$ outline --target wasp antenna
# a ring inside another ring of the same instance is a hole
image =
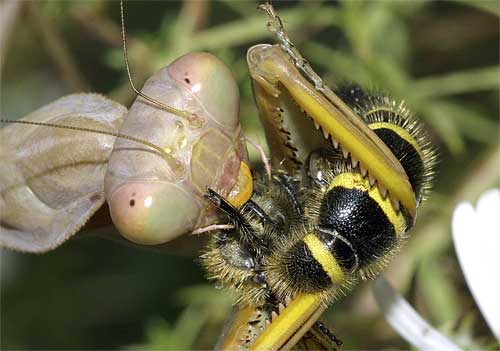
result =
[[[73,126],[39,122],[23,120],[12,120],[0,119],[0,123],[20,124],[41,126],[55,128],[72,130],[106,135],[112,136],[132,141],[136,143],[144,145],[149,147],[160,153],[162,157],[166,160],[175,174],[182,174],[183,168],[179,160],[175,158],[160,147],[146,140],[120,133],[109,131],[90,128]]]
[[[137,89],[136,88],[133,82],[130,70],[128,58],[128,54],[126,36],[125,28],[124,9],[124,5],[123,0],[120,0],[121,29],[123,49],[124,60],[128,77],[129,83],[133,91],[147,101],[160,108],[168,112],[188,120],[190,122],[195,120],[193,114],[187,111],[174,108],[174,107],[167,105],[151,97],[144,94]]]

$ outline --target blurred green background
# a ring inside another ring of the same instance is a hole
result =
[[[297,1],[275,4],[290,35],[303,54],[331,86],[347,81],[382,90],[406,101],[408,106],[425,121],[440,152],[440,161],[434,194],[421,210],[413,236],[387,271],[388,278],[431,323],[464,347],[473,349],[494,347],[494,340],[476,307],[463,279],[451,242],[450,224],[452,208],[461,200],[475,200],[482,191],[499,183],[499,1],[470,1],[448,2],[409,1],[351,2],[319,2]],[[174,246],[161,251],[121,244],[93,237],[86,236],[72,240],[53,252],[39,256],[2,251],[1,267],[1,349],[211,349],[231,308],[231,298],[205,281],[195,255],[186,255]],[[17,118],[65,94],[83,91],[99,92],[127,106],[135,98],[127,83],[122,57],[118,3],[85,1],[15,2],[0,1],[6,20],[0,23],[1,90],[1,116],[8,118]],[[210,51],[225,61],[235,74],[241,90],[241,118],[247,135],[264,143],[252,96],[249,76],[245,61],[245,50],[252,45],[273,40],[267,32],[265,15],[256,10],[256,2],[226,0],[213,2],[126,2],[126,24],[132,73],[138,86],[156,70],[182,54],[196,50]],[[409,349],[408,345],[392,330],[380,315],[367,283],[360,284],[350,296],[332,306],[322,318],[345,343],[344,349]],[[257,155],[250,153],[256,169],[259,162]],[[194,248],[198,238],[190,238],[188,244]]]

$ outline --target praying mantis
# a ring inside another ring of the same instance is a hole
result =
[[[73,235],[103,202],[105,192],[114,222],[124,237],[138,244],[149,245],[162,244],[180,236],[216,222],[218,217],[203,197],[205,187],[216,187],[235,207],[246,203],[252,195],[252,178],[238,118],[238,93],[236,84],[224,64],[213,56],[201,53],[191,53],[178,59],[152,77],[142,90],[143,94],[130,109],[125,122],[126,108],[98,95],[72,95],[62,98],[31,114],[28,119],[45,123],[46,127],[18,125],[2,129],[5,174],[2,184],[3,246],[25,251],[41,252],[53,249]],[[291,157],[303,160],[308,152],[325,142],[319,138],[297,139],[297,154],[292,154],[278,133],[281,127],[272,117],[274,105],[283,93],[290,97],[316,124],[349,154],[371,179],[372,183],[378,182],[390,195],[391,201],[406,210],[412,226],[416,214],[417,200],[402,166],[387,147],[336,94],[330,91],[310,68],[284,34],[279,22],[272,22],[282,46],[256,45],[249,50],[247,59],[271,152],[271,166],[290,172],[296,167]],[[33,193],[54,200],[55,215],[29,197]],[[324,307],[315,299],[307,309],[306,319],[318,318]],[[304,118],[297,122],[291,119],[287,128],[300,130]],[[279,21],[272,7],[266,7],[270,18]],[[294,333],[299,326],[293,323],[286,326]],[[236,340],[227,340],[229,350]],[[62,162],[50,163],[60,155]],[[75,128],[62,130],[55,125]],[[89,182],[84,185],[77,175]],[[291,108],[290,116],[297,112]]]

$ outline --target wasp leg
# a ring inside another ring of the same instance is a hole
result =
[[[343,345],[343,342],[334,335],[322,322],[318,321],[317,321],[312,329],[317,329],[323,334],[328,337],[328,338],[331,342],[336,344],[339,347]],[[314,330],[311,331],[314,333]]]
[[[334,334],[330,332],[324,324],[320,322],[316,322],[306,334],[300,339],[296,345],[296,348],[300,350],[337,350],[344,343],[337,338]]]
[[[298,215],[303,215],[304,209],[302,205],[297,196],[297,190],[294,184],[293,178],[287,175],[282,173],[278,173],[278,174],[273,176],[273,180],[278,184],[285,193],[290,200],[292,204],[294,209]]]
[[[247,212],[249,212],[255,215],[263,225],[269,225],[276,226],[276,225],[264,210],[256,203],[252,200],[248,200],[244,206],[243,205],[242,211]]]

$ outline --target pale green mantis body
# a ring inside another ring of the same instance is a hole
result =
[[[2,208],[2,245],[23,251],[42,252],[56,247],[77,231],[103,202],[106,195],[115,224],[125,237],[140,244],[159,244],[213,222],[208,205],[202,200],[205,186],[215,187],[227,195],[234,194],[236,204],[245,202],[248,198],[248,179],[240,180],[246,176],[246,155],[238,120],[238,91],[229,71],[220,61],[207,54],[193,53],[179,59],[153,76],[146,84],[143,93],[179,110],[189,112],[182,116],[170,114],[139,98],[131,108],[125,121],[126,108],[97,95],[72,95],[59,100],[35,112],[29,119],[69,126],[83,119],[77,127],[105,130],[148,141],[160,149],[155,150],[140,142],[120,137],[114,141],[112,137],[94,133],[81,133],[83,140],[75,143],[74,131],[16,125],[3,129],[2,162]],[[366,174],[385,188],[396,203],[400,203],[411,217],[415,217],[416,200],[407,178],[399,163],[374,133],[370,131],[339,98],[317,88],[294,67],[301,62],[280,47],[262,44],[249,49],[248,62],[259,107],[271,148],[271,160],[274,167],[289,171],[294,165],[288,161],[292,157],[279,141],[277,130],[280,126],[271,118],[283,95],[293,99],[322,130],[343,147],[364,169]],[[252,346],[257,349],[278,349],[291,347],[319,316],[325,307],[315,296],[303,296],[290,304],[279,320],[272,323]],[[309,138],[305,140],[295,139],[299,150],[305,154],[322,138]],[[83,173],[90,183],[71,182],[72,175]],[[290,114],[288,129],[293,129],[294,123],[305,123]],[[231,349],[238,337],[228,340],[222,347]],[[64,194],[74,194],[67,199],[59,196],[61,187],[65,189]],[[15,140],[10,140],[9,135],[16,135]],[[116,149],[110,153],[113,141]]]
[[[153,107],[142,101],[137,101],[127,114],[126,108],[99,95],[85,94],[67,96],[27,116],[27,120],[85,128],[91,128],[133,136],[159,146],[159,150],[153,150],[132,140],[86,132],[76,134],[83,138],[75,143],[75,131],[16,124],[2,129],[2,175],[2,246],[32,252],[43,252],[58,246],[77,231],[103,203],[106,196],[114,223],[125,237],[140,244],[161,244],[211,221],[201,197],[205,186],[215,186],[228,193],[235,184],[241,163],[247,156],[242,144],[238,119],[238,90],[227,68],[211,54],[195,53],[185,56],[159,72],[146,83],[143,92],[173,106],[196,113],[196,120],[186,120]],[[233,92],[233,96],[226,96],[225,104],[210,105],[211,100],[204,101],[202,86],[210,85],[210,79],[217,79],[219,88]],[[182,213],[171,217],[164,213]],[[60,188],[67,197],[60,198]],[[89,184],[82,183],[78,178],[84,178]],[[186,80],[191,81],[191,90]]]

